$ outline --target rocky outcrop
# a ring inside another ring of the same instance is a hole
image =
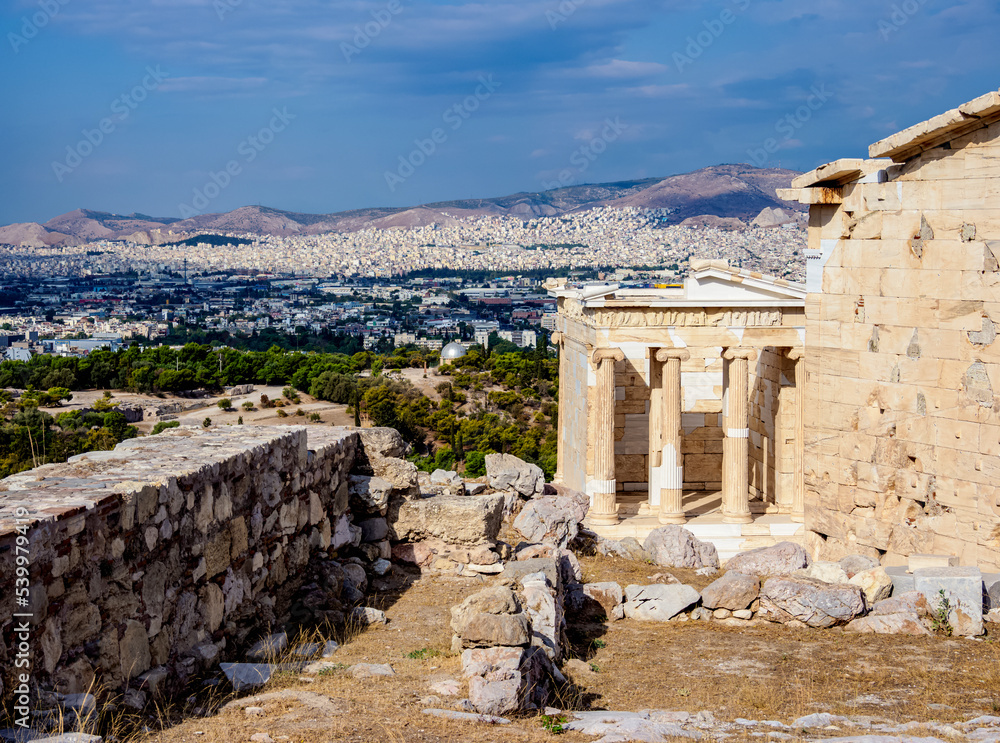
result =
[[[676,525],[668,525],[657,528],[650,533],[643,544],[643,549],[652,561],[663,567],[692,568],[719,567],[719,560],[716,548],[713,544],[700,541],[688,530]]]

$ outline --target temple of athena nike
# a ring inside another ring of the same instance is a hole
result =
[[[681,524],[716,543],[722,556],[778,539],[800,540],[816,555],[831,559],[853,552],[879,558],[884,565],[905,565],[910,555],[947,555],[962,564],[1000,573],[1000,295],[1000,93],[992,92],[870,146],[868,159],[841,159],[797,178],[780,196],[811,206],[805,286],[733,269],[721,262],[694,262],[683,287],[649,290],[606,285],[577,288],[551,284],[559,305],[557,342],[561,352],[558,480],[591,495],[589,526],[603,535],[641,537],[660,524]]]

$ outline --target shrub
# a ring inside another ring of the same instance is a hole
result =
[[[228,398],[224,398],[218,401],[218,407],[222,410],[227,411],[232,409],[232,400]]]
[[[175,420],[176,421],[161,421],[155,424],[154,428],[152,430],[150,435],[157,435],[168,429],[179,427],[179,422]]]
[[[208,428],[212,425],[212,421],[210,417],[206,417],[203,421],[202,426],[203,424],[203,428]]]

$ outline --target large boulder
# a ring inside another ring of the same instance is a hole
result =
[[[564,548],[578,535],[580,518],[572,500],[565,498],[541,497],[527,503],[515,520],[512,527],[529,542],[551,544]]]
[[[465,627],[474,615],[481,613],[485,613],[497,615],[506,614],[514,614],[521,611],[521,605],[515,593],[509,588],[504,585],[485,589],[466,598],[462,604],[452,607],[451,612],[452,619],[451,626],[456,633],[461,635]]]
[[[595,604],[610,621],[624,619],[624,610],[623,606],[624,594],[621,586],[615,582],[582,584],[581,593],[584,599],[582,610],[585,614],[590,608],[589,603]]]
[[[631,585],[626,587],[624,610],[625,618],[647,621],[667,621],[697,603],[701,597],[697,590],[690,586],[682,584],[665,585],[661,584],[645,585]]]
[[[379,477],[364,475],[352,475],[349,479],[348,493],[351,511],[355,514],[386,514],[391,494],[394,488],[392,483]]]
[[[790,542],[782,542],[772,546],[759,548],[738,554],[729,561],[726,566],[727,570],[734,571],[749,575],[764,576],[777,576],[788,575],[797,570],[807,568],[809,564],[809,559],[805,549],[801,546]]]
[[[488,454],[485,459],[487,474],[487,482],[492,489],[502,492],[513,492],[526,499],[530,499],[542,495],[544,491],[544,473],[537,465],[529,464],[518,458],[508,454]]]
[[[454,545],[479,545],[493,542],[497,538],[502,522],[504,499],[500,494],[472,497],[437,495],[429,498],[403,501],[390,505],[388,521],[397,541],[419,541],[430,538],[437,538]]]
[[[688,530],[676,525],[668,525],[657,528],[650,533],[643,544],[644,551],[658,566],[695,569],[706,567],[718,568],[720,564],[716,548],[713,544],[700,541]]]
[[[374,475],[390,483],[394,494],[398,494],[407,497],[412,497],[419,494],[418,472],[415,464],[403,459],[390,457],[374,460]]]
[[[804,577],[832,584],[848,583],[848,576],[838,562],[820,561],[814,561],[806,568],[791,573],[796,577]]]
[[[496,715],[541,708],[551,701],[552,688],[550,679],[555,675],[552,663],[541,649],[536,647],[491,647],[468,649],[462,653],[463,674],[469,679],[469,701],[480,714]]]
[[[463,647],[525,646],[530,644],[532,639],[531,623],[525,613],[495,615],[487,613],[479,613],[471,616],[460,634]]]
[[[875,603],[868,615],[851,621],[846,627],[846,631],[858,633],[924,635],[931,635],[932,621],[931,607],[922,593],[911,591]]]
[[[726,609],[730,611],[736,611],[746,609],[758,598],[760,591],[760,582],[758,578],[733,571],[728,571],[721,577],[705,588],[702,592],[702,602],[704,607],[710,609]]]
[[[408,448],[401,435],[396,429],[383,427],[356,429],[361,439],[361,446],[358,452],[358,458],[355,463],[355,467],[364,467],[365,463],[371,461],[373,457],[382,458],[401,458],[405,456]]]
[[[813,628],[826,628],[847,623],[865,613],[866,607],[863,592],[859,587],[847,584],[833,585],[809,578],[791,577],[772,577],[765,581],[761,589],[759,617],[773,622],[786,623],[796,621]]]

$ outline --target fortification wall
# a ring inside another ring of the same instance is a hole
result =
[[[88,453],[63,464],[45,466],[0,482],[0,668],[14,672],[20,641],[26,637],[32,686],[69,691],[97,676],[99,685],[113,689],[130,680],[134,686],[151,667],[178,683],[211,666],[268,627],[287,622],[295,593],[301,586],[311,557],[360,541],[360,530],[350,522],[348,476],[360,445],[359,434],[350,429],[240,426],[200,431],[180,429],[123,443],[113,451]]]

